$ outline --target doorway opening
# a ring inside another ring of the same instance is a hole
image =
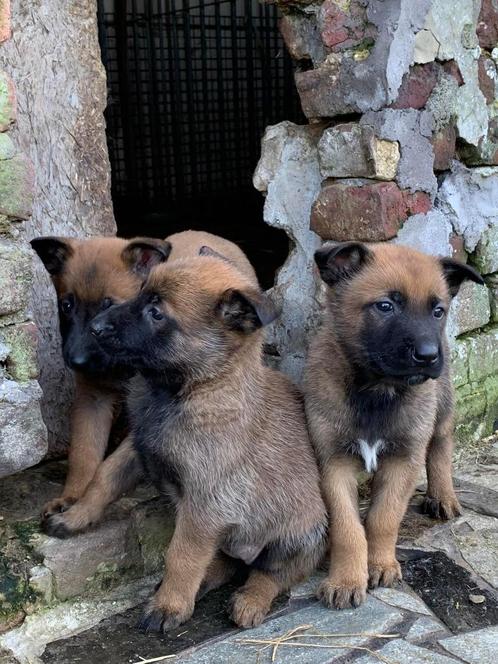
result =
[[[272,285],[276,269],[284,262],[288,252],[288,241],[284,232],[267,226],[262,217],[264,198],[252,185],[252,175],[260,154],[260,143],[265,127],[283,120],[305,123],[294,83],[292,63],[279,33],[277,7],[254,0],[98,0],[99,33],[102,55],[108,78],[107,139],[112,172],[112,193],[118,232],[121,236],[146,235],[161,237],[189,228],[206,230],[223,236],[238,243],[252,261],[264,288]]]

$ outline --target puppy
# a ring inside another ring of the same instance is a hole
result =
[[[303,406],[299,394],[283,375],[263,366],[263,327],[277,316],[273,306],[249,278],[221,256],[201,256],[196,259],[169,262],[154,268],[139,295],[130,302],[110,308],[92,321],[92,330],[105,352],[136,369],[140,375],[132,381],[129,403],[134,450],[118,466],[108,467],[108,477],[99,477],[110,495],[118,494],[133,464],[141,464],[160,490],[172,498],[177,510],[175,532],[167,551],[164,579],[142,618],[141,627],[146,630],[164,630],[180,624],[191,616],[197,594],[219,585],[232,576],[235,558],[244,561],[251,569],[246,583],[231,599],[231,617],[238,626],[249,627],[259,624],[268,612],[275,596],[309,574],[326,550],[326,511],[320,492],[318,471],[306,429]]]
[[[367,245],[355,242],[337,244],[328,243],[316,252],[315,258],[322,278],[329,287],[324,321],[311,346],[305,380],[305,402],[310,434],[321,468],[323,494],[330,514],[330,569],[328,577],[319,588],[319,595],[326,604],[338,608],[360,605],[365,599],[367,586],[390,585],[401,579],[401,569],[394,555],[399,526],[424,463],[427,467],[428,483],[425,511],[435,517],[449,519],[459,514],[460,507],[453,488],[451,470],[453,418],[453,397],[445,324],[451,300],[465,279],[482,284],[483,280],[473,268],[450,259],[428,256],[408,248],[389,244]],[[356,475],[361,468],[373,474],[371,505],[363,528],[358,512]]]
[[[31,244],[51,276],[57,293],[64,362],[75,372],[75,396],[73,406],[67,477],[62,495],[44,506],[42,515],[46,531],[53,535],[58,524],[63,531],[63,525],[50,517],[66,510],[82,496],[104,457],[107,448],[110,430],[122,402],[127,383],[133,372],[127,365],[121,365],[98,344],[89,327],[92,320],[98,313],[112,305],[132,298],[139,290],[151,268],[169,258],[185,258],[197,256],[200,251],[222,251],[257,284],[254,270],[242,251],[234,244],[211,234],[198,231],[185,231],[171,236],[165,240],[138,238],[131,240],[108,237],[87,239],[42,237],[32,240]]]

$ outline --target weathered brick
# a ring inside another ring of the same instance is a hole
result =
[[[469,348],[469,382],[477,382],[488,376],[498,376],[498,327],[492,327],[492,328],[473,335],[468,338]]]
[[[311,60],[315,62],[323,60],[326,55],[326,51],[319,35],[315,16],[314,14],[294,13],[283,15],[279,23],[279,28],[287,48],[294,59],[299,60]]]
[[[325,130],[318,144],[318,150],[321,172],[323,177],[350,177],[372,178],[384,180],[391,180],[395,177],[400,157],[398,142],[382,140],[377,138],[372,127],[355,123],[348,123],[334,126]]]
[[[25,219],[30,216],[33,202],[34,180],[34,173],[32,165],[28,158],[20,154],[18,154],[9,159],[0,160],[0,214],[19,219]]]
[[[498,271],[498,223],[495,223],[486,229],[482,233],[472,258],[473,263],[481,273],[487,275]]]
[[[18,324],[10,325],[0,329],[0,339],[8,346],[9,350],[6,362],[6,367],[8,372],[13,379],[21,382],[38,377],[37,351],[38,333],[36,326],[33,322],[27,322]]]
[[[495,99],[495,91],[496,69],[494,62],[489,56],[481,55],[478,61],[478,75],[479,87],[486,100],[487,104],[492,104]]]
[[[431,197],[425,192],[418,191],[413,193],[413,194],[407,191],[403,191],[403,196],[407,210],[408,215],[424,214],[428,212],[432,207]]]
[[[343,241],[348,240],[379,241],[393,238],[408,215],[405,198],[402,191],[392,182],[376,182],[359,180],[325,182],[316,202],[313,206],[311,214],[311,228],[324,239]]]
[[[13,83],[9,76],[4,72],[0,70],[0,132],[6,131],[15,120],[16,107],[15,92]]]
[[[449,239],[449,242],[452,248],[452,257],[457,260],[466,263],[468,258],[468,255],[465,249],[464,237],[454,234],[452,234]]]
[[[468,281],[463,283],[457,295],[454,299],[452,303],[448,320],[448,333],[450,337],[455,337],[484,326],[490,321],[490,309],[489,294],[486,287],[472,282]]]
[[[295,80],[300,97],[302,109],[305,115],[310,118],[331,117],[335,115],[350,113],[354,110],[352,104],[343,97],[340,82],[340,62],[328,59],[326,63],[315,69],[296,73]]]
[[[419,109],[424,107],[429,97],[437,82],[438,78],[439,65],[434,62],[412,66],[408,72],[404,75],[399,90],[397,99],[391,104],[391,108],[400,109],[410,108]]]
[[[451,125],[448,125],[434,134],[432,138],[432,143],[434,154],[434,170],[437,171],[449,170],[451,166],[451,161],[455,158],[456,142],[456,132],[455,127]]]
[[[11,27],[10,14],[11,16],[10,0],[0,0],[0,43],[10,38],[11,34]]]
[[[458,86],[462,86],[464,83],[463,77],[460,70],[458,63],[453,59],[444,62],[442,66],[444,71],[455,79],[458,84]]]
[[[479,39],[479,44],[483,49],[491,50],[498,45],[498,4],[497,0],[482,0],[482,2],[477,24],[477,35]]]

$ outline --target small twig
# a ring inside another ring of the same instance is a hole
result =
[[[282,637],[278,638],[274,646],[273,645],[272,657],[271,661],[275,663],[276,653],[277,655],[277,650],[280,644],[291,638],[297,638],[296,632],[305,630],[310,629],[313,625],[302,625],[294,628],[285,633]],[[305,635],[299,635],[299,638],[303,636]]]
[[[133,664],[150,664],[168,659],[174,658],[175,656],[174,654],[170,654],[149,659],[142,658],[139,654],[138,657],[140,658],[138,662],[133,662]]]
[[[273,641],[253,639],[249,639],[245,640],[240,640],[241,643],[249,644],[272,645],[296,647],[302,647],[324,649],[353,649],[367,652],[386,664],[400,664],[393,661],[394,660],[389,660],[379,653],[365,646],[359,646],[348,644],[319,644],[307,643],[279,641]]]

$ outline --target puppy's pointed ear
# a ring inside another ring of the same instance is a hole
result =
[[[463,281],[470,280],[483,286],[484,282],[482,277],[475,269],[468,265],[452,259],[450,258],[441,258],[440,261],[444,276],[447,282],[451,297],[454,297],[458,292]]]
[[[130,270],[142,276],[147,276],[153,267],[167,260],[170,254],[172,246],[171,243],[165,240],[150,238],[135,238],[129,242],[122,252],[122,259],[128,266]]]
[[[280,315],[280,308],[272,301],[268,295],[259,293],[256,291],[247,291],[243,292],[236,289],[228,289],[222,295],[217,307],[217,312],[224,325],[229,329],[235,331],[250,333],[270,323]]]
[[[316,251],[314,257],[322,278],[328,285],[334,285],[340,280],[350,278],[360,270],[362,266],[373,258],[373,253],[369,250],[367,246],[359,242],[350,242],[336,243],[328,242]]]
[[[69,257],[73,255],[74,251],[69,238],[51,237],[47,236],[35,238],[30,241],[31,246],[41,259],[46,269],[51,276],[55,276],[59,274],[63,271],[66,262]]]

